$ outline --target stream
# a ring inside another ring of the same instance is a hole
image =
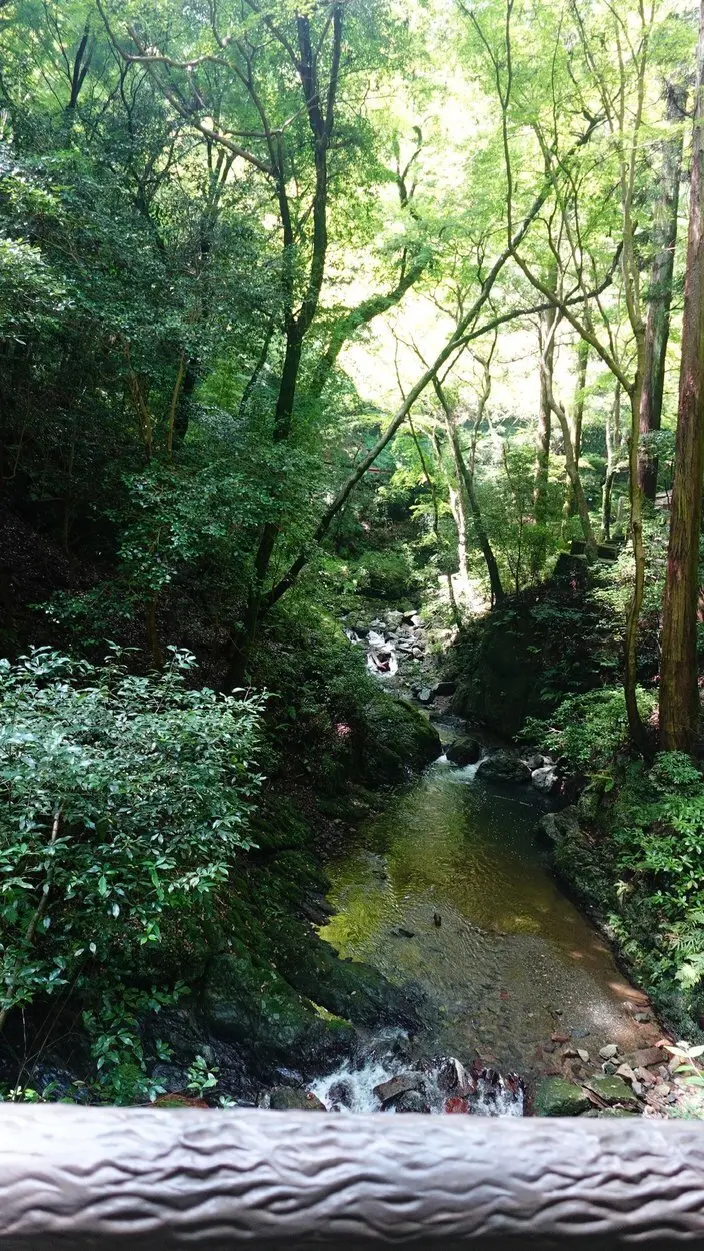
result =
[[[550,873],[547,852],[534,829],[548,802],[529,786],[493,785],[476,776],[477,765],[457,768],[441,757],[416,784],[397,796],[388,809],[365,825],[343,857],[327,865],[335,914],[320,933],[342,955],[370,963],[394,983],[416,982],[427,997],[426,1025],[412,1041],[415,1056],[456,1056],[465,1064],[516,1072],[528,1080],[559,1073],[565,1044],[588,1051],[592,1065],[599,1066],[598,1049],[615,1042],[623,1052],[648,1045],[653,1028],[636,1022],[633,1011],[644,1006],[644,996],[628,984],[604,939],[563,893]],[[364,1111],[374,1108],[373,1086],[410,1065],[394,1058],[394,1048],[376,1046],[352,1075],[351,1110]],[[350,1080],[350,1063],[312,1088],[328,1107],[335,1081]],[[494,1096],[485,1111],[521,1113],[521,1099]],[[441,1101],[429,1099],[431,1110],[442,1110]]]

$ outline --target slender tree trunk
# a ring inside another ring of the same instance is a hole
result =
[[[585,391],[590,344],[585,340],[580,338],[577,348],[577,372],[573,405],[572,419],[571,438],[574,460],[578,469],[581,454],[582,434],[585,399]],[[567,525],[576,508],[576,502],[572,482],[568,474],[563,507],[562,533],[565,538]]]
[[[643,384],[640,408],[640,439],[660,430],[667,345],[669,336],[672,288],[683,142],[682,118],[686,104],[686,88],[666,84],[667,119],[675,133],[662,143],[662,157],[653,217],[653,240],[654,254],[651,268],[645,334],[645,350]],[[641,488],[646,499],[654,501],[657,487],[658,459],[648,448],[641,445],[638,460],[638,475]]]
[[[645,553],[643,537],[643,495],[638,479],[638,439],[644,344],[642,338],[637,344],[637,365],[633,388],[630,395],[631,411],[631,426],[629,442],[629,487],[630,523],[634,562],[634,582],[632,596],[626,620],[624,690],[630,735],[633,745],[644,754],[648,754],[649,746],[637,703],[637,669],[638,633],[645,585]]]
[[[492,606],[500,606],[506,598],[498,566],[483,518],[473,482],[462,457],[461,462],[464,482],[471,511],[475,534],[486,565],[489,578]]]
[[[553,375],[555,338],[552,330],[556,315],[556,307],[550,307],[542,314],[539,336],[540,351],[545,365],[540,371],[540,387],[533,500],[534,518],[536,525],[544,526],[546,520],[547,494],[552,415],[549,398],[549,393]],[[557,281],[557,269],[553,266],[548,276],[547,283],[551,291],[556,291]],[[540,544],[534,551],[532,572],[536,574],[543,561],[540,556]]]
[[[438,380],[434,377],[433,385],[443,410],[447,432],[451,448],[459,486],[464,488],[471,513],[476,538],[485,561],[489,578],[492,605],[499,605],[506,599],[498,566],[484,522],[474,487],[473,475],[468,468],[462,452],[454,416],[444,391]]]
[[[699,586],[698,569],[704,463],[704,133],[704,0],[700,0],[700,29],[698,51],[687,257],[685,284],[679,400],[669,544],[663,611],[661,648],[660,715],[661,746],[666,750],[691,750],[697,738],[700,711],[697,666],[697,605]]]
[[[460,582],[465,591],[469,584],[467,546],[467,519],[465,501],[459,482],[457,490],[450,483],[448,485],[450,509],[454,520],[457,533],[458,567]]]
[[[617,468],[618,456],[618,451],[620,443],[620,397],[621,391],[620,384],[617,380],[615,389],[613,407],[611,412],[607,412],[605,427],[607,458],[605,478],[602,490],[602,540],[609,543],[611,536],[611,507],[613,484]]]
[[[555,399],[552,382],[552,376],[546,366],[547,350],[551,343],[548,338],[544,347],[540,362],[541,374],[546,390],[546,395],[552,411],[557,418],[561,429],[564,447],[566,472],[571,485],[585,540],[587,560],[592,561],[596,559],[597,545],[592,526],[587,502],[582,485],[568,416],[564,409]],[[555,318],[549,336],[553,339],[559,322]]]

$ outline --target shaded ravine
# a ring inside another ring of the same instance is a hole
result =
[[[394,983],[417,982],[427,997],[427,1022],[415,1044],[424,1055],[450,1055],[515,1071],[528,1078],[559,1072],[560,1053],[569,1039],[596,1059],[601,1046],[616,1042],[624,1053],[654,1043],[658,1023],[637,1023],[633,1015],[645,998],[624,979],[605,940],[559,890],[534,827],[546,804],[530,787],[491,786],[476,776],[476,765],[459,770],[442,759],[383,813],[363,827],[347,854],[327,865],[335,914],[320,933],[341,955],[369,962]]]

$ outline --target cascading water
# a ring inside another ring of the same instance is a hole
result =
[[[354,1059],[348,1059],[333,1072],[309,1084],[308,1089],[330,1112],[355,1113],[415,1111],[437,1114],[470,1114],[486,1116],[522,1116],[524,1109],[524,1084],[515,1073],[503,1078],[496,1070],[477,1065],[467,1069],[456,1057],[446,1057],[412,1063],[397,1054],[397,1045],[407,1038],[400,1030],[377,1037],[365,1053]]]

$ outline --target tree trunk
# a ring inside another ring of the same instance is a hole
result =
[[[547,349],[550,345],[550,339],[547,339],[540,361],[541,376],[546,390],[546,396],[552,411],[558,419],[563,439],[566,471],[571,485],[581,524],[585,541],[587,560],[592,561],[596,559],[597,545],[592,526],[587,502],[582,485],[569,421],[565,410],[555,399],[552,382],[552,375],[546,364]],[[550,338],[554,338],[558,323],[555,319],[550,332]]]
[[[471,513],[476,538],[485,561],[489,578],[492,606],[500,605],[506,599],[497,562],[486,529],[474,487],[473,475],[469,471],[462,452],[454,416],[441,385],[435,377],[433,384],[444,413],[446,428],[450,444],[460,490],[464,488]]]
[[[455,490],[451,484],[448,485],[450,509],[455,523],[457,533],[458,567],[459,580],[465,595],[469,584],[467,552],[467,521],[465,503],[459,482],[460,489]]]
[[[575,464],[578,469],[581,454],[582,432],[584,409],[586,380],[590,345],[586,340],[580,339],[577,348],[577,373],[573,406],[571,439]],[[568,521],[575,511],[576,501],[571,480],[568,474],[568,480],[565,492],[563,511],[562,531],[564,539]]]
[[[662,156],[653,219],[653,241],[654,253],[651,270],[645,333],[644,371],[639,420],[641,439],[660,429],[667,344],[669,335],[672,288],[683,142],[682,118],[686,104],[686,88],[666,84],[667,119],[675,133],[662,143]],[[641,489],[646,499],[654,501],[657,487],[658,459],[647,446],[639,449],[638,474]]]
[[[643,599],[645,579],[645,554],[643,538],[643,495],[638,479],[638,439],[643,356],[644,346],[642,340],[637,345],[638,360],[635,379],[630,397],[631,407],[631,427],[629,443],[629,486],[630,522],[634,561],[634,586],[626,622],[624,690],[630,737],[635,748],[644,754],[648,754],[648,742],[637,704],[637,664],[638,632]]]
[[[605,436],[607,455],[607,461],[605,478],[602,490],[602,538],[604,542],[609,542],[611,538],[611,507],[613,484],[617,468],[618,454],[620,443],[620,399],[621,391],[620,384],[617,380],[612,411],[607,413],[605,427]]]
[[[551,431],[551,411],[549,395],[553,374],[555,337],[553,331],[553,325],[556,315],[556,307],[550,307],[542,313],[539,335],[539,346],[544,365],[540,372],[540,386],[533,501],[534,520],[537,526],[544,526],[546,519],[547,493]],[[544,558],[540,558],[540,543],[534,550],[532,561],[534,575],[543,562]],[[546,283],[552,291],[556,291],[557,279],[556,267],[552,266]]]
[[[697,738],[700,711],[697,672],[697,628],[698,570],[704,460],[704,136],[702,130],[704,123],[704,0],[700,0],[700,27],[698,51],[688,238],[683,319],[679,400],[671,515],[661,643],[660,722],[661,744],[664,750],[691,750]]]

